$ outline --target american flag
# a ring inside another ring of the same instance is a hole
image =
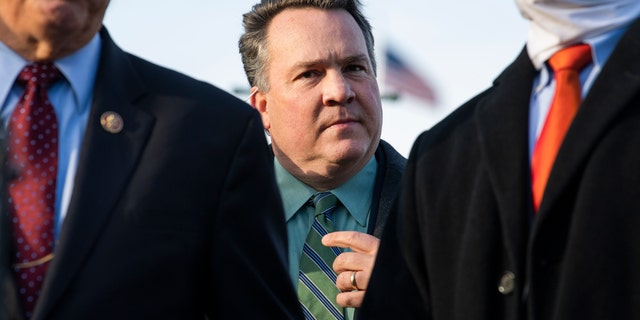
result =
[[[385,55],[384,83],[386,87],[391,87],[400,94],[405,93],[433,105],[437,105],[437,97],[431,84],[423,77],[417,73],[408,65],[402,59],[390,46],[386,46]]]

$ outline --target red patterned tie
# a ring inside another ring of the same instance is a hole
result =
[[[35,307],[49,262],[53,256],[53,238],[55,197],[58,156],[58,126],[55,112],[48,98],[47,88],[60,77],[60,71],[51,63],[35,63],[25,67],[18,76],[17,83],[23,85],[25,89],[10,119],[8,127],[9,141],[9,162],[13,167],[16,177],[8,186],[10,207],[12,212],[13,232],[16,249],[14,269],[25,316],[30,318]]]
[[[532,161],[532,183],[533,201],[535,212],[537,212],[543,196],[547,181],[558,151],[566,133],[578,109],[581,99],[581,87],[579,77],[579,71],[592,61],[590,45],[580,44],[563,49],[553,55],[549,60],[549,64],[555,73],[556,89],[545,123],[535,146]]]

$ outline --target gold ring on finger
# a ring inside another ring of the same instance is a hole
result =
[[[359,291],[359,289],[357,285],[356,279],[356,275],[357,271],[352,271],[350,278],[350,282],[353,290],[358,291]]]

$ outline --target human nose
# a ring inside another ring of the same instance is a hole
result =
[[[325,82],[323,88],[323,101],[326,106],[331,106],[342,105],[347,104],[351,102],[355,99],[355,93],[352,88],[351,84],[347,78],[341,73],[336,72],[334,73],[328,73],[325,79]]]

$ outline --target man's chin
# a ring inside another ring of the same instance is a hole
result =
[[[365,163],[374,152],[370,150],[371,146],[370,141],[366,141],[342,140],[330,145],[327,151],[335,161],[336,163],[343,164],[364,161]]]

